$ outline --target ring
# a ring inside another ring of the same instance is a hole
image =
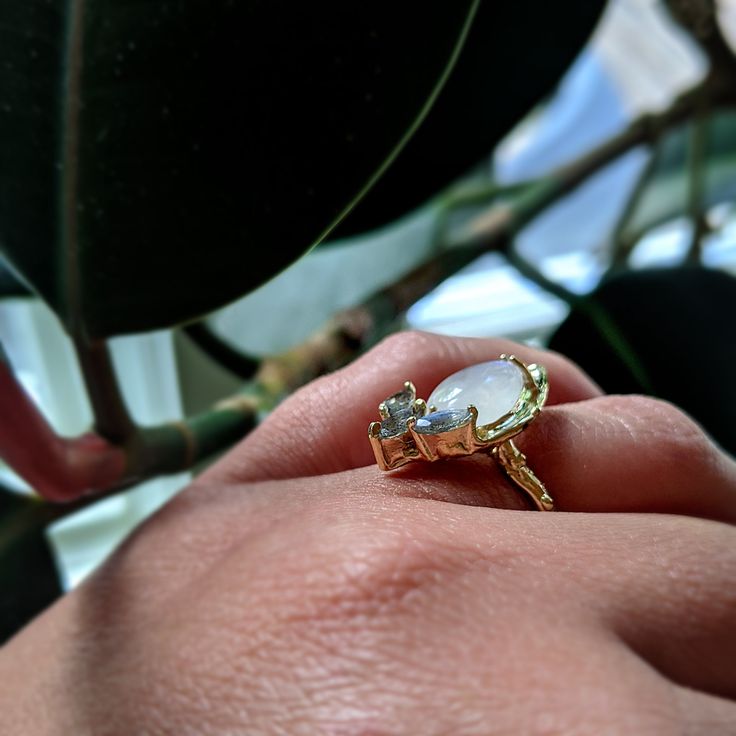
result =
[[[426,402],[416,397],[416,389],[411,381],[405,382],[403,389],[384,400],[379,406],[381,420],[370,423],[368,435],[379,468],[384,471],[393,470],[413,461],[435,461],[442,458],[463,456],[486,451],[495,458],[510,480],[528,494],[538,510],[554,511],[554,502],[544,485],[528,466],[524,455],[511,440],[526,428],[539,413],[548,395],[547,369],[537,364],[526,365],[512,355],[501,355],[499,359],[471,366],[455,373],[442,381],[432,392]]]

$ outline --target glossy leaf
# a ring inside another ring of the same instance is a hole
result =
[[[265,356],[281,353],[303,342],[340,310],[356,306],[379,290],[392,284],[428,259],[436,249],[434,241],[440,215],[438,206],[427,206],[385,229],[338,242],[324,248],[317,248],[247,296],[213,315],[209,321],[221,336],[238,349],[250,355]]]
[[[140,0],[26,0],[0,4],[0,247],[24,280],[45,297],[71,331],[95,338],[182,322],[229,302],[279,271],[328,231],[383,168],[427,110],[469,28],[477,0],[448,3],[292,3],[281,0],[175,0],[157,4]]]
[[[402,151],[386,174],[340,226],[336,235],[342,237],[379,227],[415,208],[490,155],[497,142],[554,89],[589,37],[606,5],[605,0],[567,0],[563,2],[541,3],[535,0],[515,0],[511,2],[486,1],[482,3],[457,64],[425,122]]]
[[[263,286],[213,316],[210,323],[224,339],[251,355],[276,355],[304,341],[338,311],[359,304],[380,289],[389,286],[436,254],[443,205],[448,199],[448,193],[381,228],[387,218],[402,214],[488,155],[503,134],[557,81],[591,30],[603,3],[568,2],[552,9],[525,1],[518,4],[483,4],[456,67],[425,122],[380,181],[332,235],[342,235],[369,228],[370,232],[327,241]],[[519,56],[515,29],[524,27],[525,43],[533,44],[538,53]],[[514,66],[514,76],[498,75],[495,70]],[[463,116],[456,113],[465,104],[473,114]],[[561,26],[553,41],[549,28]],[[504,105],[498,105],[502,89]]]

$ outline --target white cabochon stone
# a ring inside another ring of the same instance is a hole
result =
[[[490,424],[507,414],[515,407],[524,387],[524,375],[521,368],[512,362],[504,360],[495,360],[468,367],[444,379],[434,390],[427,400],[428,405],[433,406],[440,410],[462,410],[473,404],[478,410],[478,426]]]

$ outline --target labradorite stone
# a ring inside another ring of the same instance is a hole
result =
[[[424,434],[436,434],[458,428],[470,422],[472,416],[467,409],[463,410],[446,409],[433,412],[417,419],[415,426],[415,431]]]

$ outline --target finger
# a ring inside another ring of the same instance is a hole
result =
[[[736,638],[732,630],[736,615],[736,592],[732,583],[736,576],[736,529],[725,524],[678,516],[628,515],[610,515],[610,522],[599,526],[596,539],[591,539],[589,530],[581,526],[579,542],[571,541],[568,529],[561,531],[559,545],[571,545],[564,555],[577,552],[585,559],[584,547],[595,549],[598,559],[605,559],[606,564],[578,565],[578,576],[590,598],[589,605],[598,609],[603,620],[630,648],[672,682],[720,697],[736,698]],[[573,515],[582,518],[597,518],[587,515]],[[547,515],[552,516],[574,518],[570,515]]]
[[[517,440],[517,444],[527,456],[529,464],[544,482],[559,509],[573,511],[643,511],[694,515],[736,523],[736,462],[719,449],[693,420],[668,402],[641,396],[605,396],[577,403],[544,409],[535,421]]]
[[[401,389],[405,380],[414,381],[419,396],[427,396],[442,379],[466,366],[496,358],[503,353],[513,353],[526,363],[539,362],[547,368],[550,378],[549,404],[578,401],[600,395],[598,386],[572,363],[558,354],[519,345],[506,340],[460,339],[410,331],[392,336],[348,367],[313,382],[288,399],[255,431],[207,474],[207,478],[228,481],[276,479],[323,474],[371,464],[375,462],[367,437],[368,424],[378,418],[377,406],[384,398]]]
[[[680,715],[680,723],[686,724],[684,732],[685,736],[730,736],[734,733],[736,721],[736,705],[733,701],[682,687],[676,687],[675,692],[675,699],[677,711]]]
[[[284,545],[292,545],[305,528],[309,535],[337,520],[366,519],[379,535],[381,529],[421,530],[431,548],[455,550],[473,560],[488,555],[508,562],[511,578],[525,570],[536,571],[535,586],[551,585],[554,595],[578,604],[572,614],[586,613],[670,681],[719,695],[736,697],[736,639],[733,635],[733,622],[736,618],[736,529],[728,525],[683,516],[639,514],[510,513],[477,506],[523,507],[522,497],[499,480],[489,457],[476,457],[416,467],[427,476],[381,473],[374,465],[315,478],[259,483],[248,487],[194,484],[148,524],[147,540],[156,550],[140,546],[141,562],[154,580],[142,599],[146,604],[190,576],[198,579],[224,553],[252,535],[278,534]],[[140,564],[136,585],[141,586]]]

